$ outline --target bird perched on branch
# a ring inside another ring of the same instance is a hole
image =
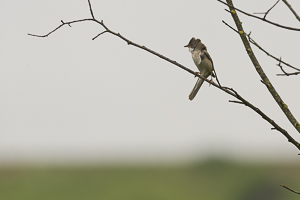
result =
[[[206,78],[211,75],[211,80],[212,82],[212,77],[216,77],[215,76],[213,72],[214,71],[213,62],[208,52],[207,51],[207,47],[202,43],[200,39],[196,39],[193,37],[185,47],[188,47],[192,55],[192,58],[199,71],[199,74]],[[203,79],[199,78],[198,79],[194,87],[189,96],[189,100],[193,100],[202,85],[204,81]]]

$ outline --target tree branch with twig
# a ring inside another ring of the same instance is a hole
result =
[[[280,57],[279,61],[280,62],[276,65],[279,66],[281,70],[283,73],[284,74],[277,74],[277,76],[287,76],[296,75],[300,74],[300,71],[292,73],[288,73],[284,70],[282,65],[280,64],[283,63],[285,64],[281,59]]]
[[[280,0],[278,0],[272,7],[265,12],[258,12],[253,14],[264,14],[263,20],[264,19],[266,19],[266,17],[273,8],[278,4]]]
[[[247,38],[247,36],[243,28],[241,21],[240,21],[235,8],[233,5],[232,0],[225,0],[228,2],[225,4],[229,6],[230,12],[235,23],[237,28],[237,30],[243,43],[247,53],[252,62],[252,63],[260,77],[261,77],[262,81],[281,109],[295,129],[300,133],[300,125],[299,123],[289,109],[287,105],[282,99],[263,70],[256,57],[253,51]]]
[[[242,10],[235,7],[233,7],[234,9],[235,10],[240,12],[241,13],[254,18],[261,20],[268,23],[276,26],[282,28],[295,31],[300,31],[300,28],[295,28],[282,25],[271,21],[261,17],[259,17],[255,15],[253,15]],[[227,3],[229,2],[226,3],[221,0],[216,0],[228,6],[232,6],[229,4]]]
[[[280,63],[278,64],[277,64],[283,72],[285,74],[276,74],[279,76],[283,76],[296,75],[300,74],[300,69],[293,66],[281,60],[283,59],[279,58],[278,58],[274,56],[268,52],[263,48],[256,42],[255,42],[253,38],[250,37],[251,33],[251,31],[248,35],[247,33],[248,41],[253,44],[262,51],[272,58],[278,61]],[[297,71],[299,72],[290,73],[286,73],[283,69],[283,66],[281,66],[281,63]],[[222,22],[227,26],[237,33],[239,34],[239,32],[234,28],[227,23],[223,20]]]

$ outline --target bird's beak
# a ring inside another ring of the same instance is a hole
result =
[[[183,46],[186,47],[188,47],[188,45]]]

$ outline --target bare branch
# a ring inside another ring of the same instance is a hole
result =
[[[234,31],[239,34],[239,32],[234,28],[227,23],[223,20],[222,21],[222,22]],[[229,10],[229,12],[230,12],[230,11]]]
[[[278,65],[284,74],[287,74],[281,65],[282,61],[281,62],[281,58],[280,56],[279,64]]]
[[[71,25],[70,24],[78,22],[89,21],[93,21],[97,23],[102,26],[105,30],[93,38],[94,39],[105,33],[109,33],[113,35],[118,37],[124,41],[129,45],[132,45],[138,48],[142,49],[171,63],[186,71],[191,74],[200,78],[209,83],[215,87],[232,96],[239,100],[240,101],[231,101],[231,102],[243,104],[253,110],[269,123],[277,130],[283,134],[288,140],[290,142],[299,150],[300,150],[300,144],[289,135],[287,131],[282,128],[265,114],[259,109],[246,100],[235,91],[234,89],[226,87],[223,87],[219,84],[212,82],[201,75],[199,73],[195,72],[184,66],[175,61],[168,58],[163,55],[156,52],[146,47],[133,42],[120,34],[110,30],[105,24],[104,26],[103,20],[99,21],[94,18],[89,18],[91,19],[86,19],[78,20],[67,22],[62,22],[62,24],[47,34],[45,35],[40,35],[30,34],[28,35],[39,37],[46,37],[56,31],[64,25],[67,24]],[[91,14],[93,13],[92,11],[92,7],[90,5]]]
[[[62,24],[58,26],[58,27],[51,31],[47,34],[43,35],[39,35],[33,34],[28,33],[28,35],[38,37],[47,37],[52,33],[59,29],[60,28],[66,24],[62,21],[61,20]]]
[[[106,30],[102,32],[97,35],[93,38],[91,39],[93,40],[100,36],[101,35],[109,31]]]
[[[284,64],[289,67],[298,71],[300,71],[300,69],[293,66],[281,60],[281,57],[280,59],[272,55],[262,48],[259,44],[255,42],[253,38],[250,37],[250,34],[246,35],[248,36],[248,40],[262,51],[267,54],[267,55],[280,62]]]
[[[252,62],[257,72],[268,90],[273,97],[273,98],[277,103],[290,122],[300,134],[300,125],[289,109],[275,89],[265,73],[264,72],[255,55],[252,49],[245,33],[243,29],[241,21],[240,21],[233,5],[232,0],[226,0],[231,13],[232,17],[234,20],[238,30],[239,34],[244,45],[248,55]]]
[[[88,0],[88,2],[90,10],[91,15],[93,19],[95,19],[92,8],[90,0]]]
[[[284,185],[279,185],[282,187],[296,194],[300,195],[300,192],[298,192],[294,190],[293,190],[288,187]]]
[[[300,21],[300,17],[299,16],[294,10],[291,5],[286,1],[288,0],[282,0],[287,6],[295,16],[298,20],[299,21]]]
[[[288,73],[284,70],[282,65],[281,64],[282,62],[280,57],[279,64],[276,65],[279,66],[281,70],[283,73],[284,74],[277,74],[277,76],[285,76],[296,75],[300,74],[300,69],[299,72],[289,73]]]
[[[246,15],[254,18],[259,19],[266,22],[281,28],[287,29],[289,30],[300,31],[300,29],[298,28],[289,27],[282,25],[276,23],[260,17],[250,14],[241,10],[237,8],[233,7],[234,10],[236,10]],[[216,0],[228,6],[231,6],[232,8],[232,6],[220,0]]]
[[[60,21],[63,23],[48,33],[44,35],[39,35],[28,33],[28,35],[36,37],[48,37],[48,36],[56,31],[65,25],[69,25],[74,23],[86,21],[93,21],[93,19],[83,19],[79,20],[76,20],[68,22],[63,22],[63,20]]]
[[[240,104],[244,104],[244,103],[240,101],[230,100],[229,101],[229,102],[234,103]]]
[[[269,12],[277,5],[280,0],[278,0],[267,12],[261,13],[253,13],[256,14],[265,14],[263,18],[264,19],[265,19]]]
[[[300,74],[300,72],[295,72],[294,73],[290,73],[278,74],[275,75],[279,76],[287,76],[296,75]]]

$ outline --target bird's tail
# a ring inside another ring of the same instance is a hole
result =
[[[199,78],[198,79],[194,87],[189,96],[189,99],[192,100],[193,100],[199,90],[202,85],[204,81],[203,79]]]

